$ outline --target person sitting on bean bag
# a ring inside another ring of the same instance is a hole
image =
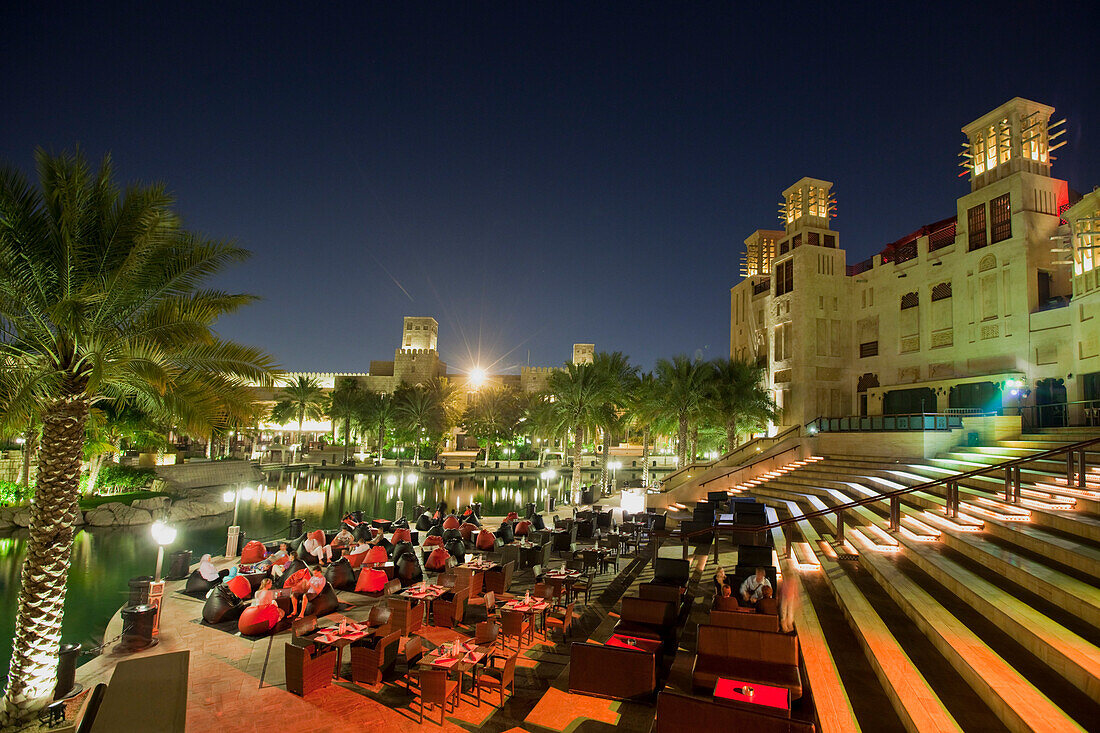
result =
[[[339,548],[343,549],[352,546],[355,540],[351,532],[346,528],[342,528],[336,535],[330,544],[330,548],[335,549]],[[331,557],[331,549],[330,550],[330,559]]]
[[[269,605],[274,606],[279,612],[280,620],[284,614],[276,602],[276,593],[273,588],[273,581],[269,578],[265,578],[261,581],[259,589],[256,592],[252,602],[250,606],[257,607],[263,607]]]
[[[305,607],[324,590],[326,583],[321,567],[314,567],[310,577],[299,583],[291,592],[292,609],[290,618],[294,619],[304,614]],[[301,598],[301,609],[297,606]]]
[[[302,546],[305,554],[314,556],[319,564],[323,566],[332,559],[332,547],[318,540],[312,533],[305,541]]]
[[[198,571],[201,577],[206,581],[213,582],[219,579],[220,573],[213,563],[210,554],[204,554],[200,560]]]
[[[350,529],[354,529],[361,523],[355,520],[350,513],[344,516],[341,521],[344,525]]]
[[[287,567],[298,560],[298,553],[293,550],[285,550],[285,556],[271,566],[271,571],[274,578],[278,578],[283,575]],[[286,547],[286,543],[281,543],[279,552],[283,552]]]

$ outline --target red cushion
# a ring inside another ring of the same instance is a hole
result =
[[[481,530],[478,535],[476,545],[479,550],[493,550],[495,546],[496,536],[491,532],[487,530]]]
[[[309,579],[312,575],[311,570],[303,568],[295,572],[284,582],[283,587],[286,588],[291,589],[300,583]]]
[[[252,564],[262,561],[266,555],[266,549],[262,543],[253,539],[247,543],[242,550],[240,561],[241,564]]]
[[[456,517],[452,516],[448,516],[444,521],[442,525],[443,529],[454,529],[458,528],[460,523]]]
[[[238,575],[226,582],[230,590],[240,599],[245,599],[251,596],[252,592],[251,585],[246,577]]]
[[[247,635],[260,635],[269,633],[274,630],[280,620],[279,607],[271,603],[263,606],[250,606],[243,611],[239,619],[238,626],[240,633]]]
[[[517,523],[513,533],[518,536],[523,536],[528,534],[531,526],[531,521],[524,520]]]
[[[363,564],[364,560],[368,553],[366,552],[357,553],[346,555],[350,565],[353,569],[358,568]]]
[[[517,519],[518,519],[518,514],[514,511],[510,512],[506,515],[506,521],[511,521]]]
[[[401,542],[412,542],[411,532],[408,528],[400,527],[393,530],[390,542],[395,545]]]
[[[366,554],[367,556],[364,562],[369,563],[383,563],[387,562],[389,558],[385,547],[379,546],[373,546]]]
[[[442,546],[444,543],[442,537],[437,535],[432,535],[427,537],[423,543],[425,547],[432,546]]]
[[[463,540],[464,541],[468,542],[473,538],[474,533],[478,531],[478,527],[476,525],[467,522],[462,524],[459,528],[460,534]]]
[[[451,556],[444,548],[438,547],[431,552],[425,564],[425,570],[439,571],[443,570],[447,567],[447,563]]]
[[[322,545],[326,544],[327,540],[325,534],[323,530],[319,529],[309,533],[307,539],[314,539]]]
[[[372,568],[364,568],[361,572],[357,581],[355,589],[356,592],[371,593],[382,592],[388,579],[387,575],[384,571]]]

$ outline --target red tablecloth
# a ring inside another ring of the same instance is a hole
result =
[[[650,653],[655,653],[660,647],[660,642],[656,640],[633,637],[617,634],[610,636],[605,645],[630,649]],[[635,643],[631,643],[627,640],[631,640]]]
[[[718,678],[714,692],[714,697],[726,700],[748,704],[762,705],[782,710],[789,714],[790,708],[789,691],[785,688],[746,682],[724,678]],[[750,697],[742,693],[741,689],[747,685],[753,688],[754,694]]]

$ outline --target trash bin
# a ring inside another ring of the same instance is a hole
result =
[[[121,642],[123,646],[132,650],[141,649],[150,646],[153,642],[153,628],[157,610],[155,606],[147,604],[142,604],[125,608],[121,612],[123,627]]]
[[[482,502],[477,502],[473,504],[473,510],[475,514],[479,519],[483,516],[482,511]]]
[[[976,447],[981,445],[980,440],[980,434],[977,432],[967,432],[967,447]]]
[[[153,576],[139,576],[129,579],[129,599],[127,605],[131,607],[147,604],[149,600],[149,588],[153,580]]]
[[[549,514],[555,511],[556,501],[555,496],[547,496],[546,501],[546,512]]]
[[[292,518],[289,524],[288,539],[294,539],[302,535],[304,531],[304,520],[297,518]]]
[[[246,534],[242,529],[238,535],[235,556],[240,556],[247,541]]]
[[[180,580],[188,577],[190,573],[190,569],[192,554],[190,550],[171,552],[167,580]]]
[[[534,502],[530,502],[525,505],[525,518],[529,519],[535,515],[536,511],[535,506],[536,506]]]
[[[82,649],[82,644],[61,644],[59,652],[59,659],[57,671],[57,681],[54,692],[54,699],[57,700],[73,696],[82,690],[82,686],[75,683],[75,672],[77,660]]]

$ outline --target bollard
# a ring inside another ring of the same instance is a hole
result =
[[[238,543],[240,534],[240,527],[237,525],[233,525],[228,528],[227,542],[225,554],[225,557],[230,558],[235,557],[237,554]]]
[[[404,501],[400,499],[396,501],[395,520],[401,519],[404,515]]]

